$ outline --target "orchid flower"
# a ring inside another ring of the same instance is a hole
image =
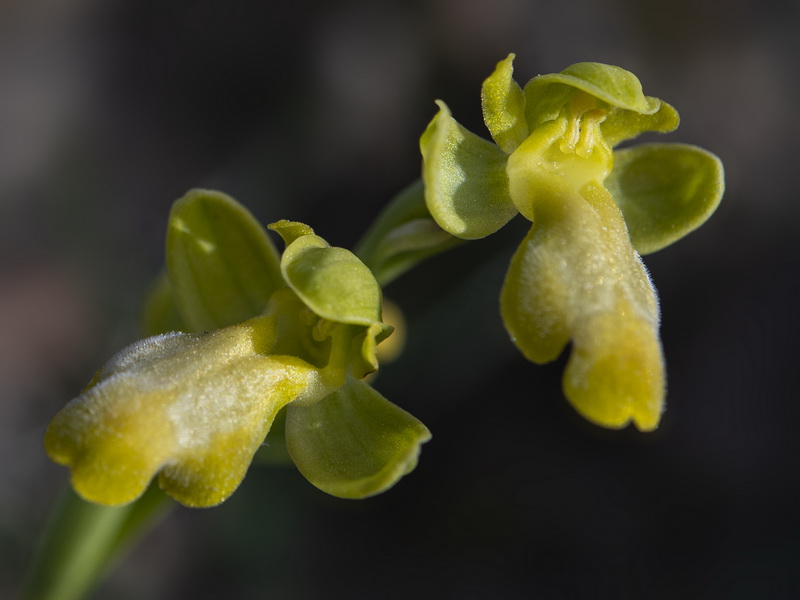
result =
[[[563,380],[564,394],[581,415],[600,425],[619,429],[632,421],[641,431],[656,429],[664,407],[665,385],[664,360],[659,335],[659,308],[655,289],[639,255],[662,249],[701,225],[716,209],[724,189],[722,164],[715,155],[692,145],[651,143],[616,150],[617,145],[648,131],[669,132],[679,123],[677,111],[664,101],[644,95],[635,75],[618,67],[596,63],[576,63],[560,73],[535,77],[522,88],[513,80],[513,54],[502,60],[482,88],[483,116],[494,143],[474,135],[455,121],[444,101],[421,139],[426,204],[433,218],[446,232],[464,239],[478,239],[494,233],[519,213],[533,224],[513,258],[501,292],[501,314],[510,337],[526,358],[540,365],[556,359],[571,342],[572,349]]]
[[[381,289],[369,269],[349,251],[331,246],[302,223],[280,221],[269,226],[283,237],[287,247],[280,258],[266,232],[242,206],[223,194],[195,189],[176,203],[170,216],[167,238],[167,275],[151,298],[148,314],[150,329],[176,329],[132,344],[110,359],[83,392],[56,415],[45,433],[45,447],[52,460],[70,467],[74,489],[86,500],[108,505],[126,504],[140,497],[155,476],[164,492],[187,506],[202,507],[220,504],[236,490],[281,409],[286,408],[286,449],[299,470],[312,484],[337,497],[358,498],[382,492],[415,467],[421,444],[431,437],[425,425],[387,400],[363,380],[378,367],[375,348],[393,329],[381,321]]]

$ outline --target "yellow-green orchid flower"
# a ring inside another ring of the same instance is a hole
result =
[[[658,334],[659,312],[656,293],[639,256],[670,245],[703,223],[717,207],[724,189],[722,164],[712,153],[685,144],[649,144],[614,150],[620,143],[647,131],[668,132],[678,127],[678,113],[664,101],[644,95],[638,78],[621,68],[597,63],[576,63],[560,73],[535,77],[522,89],[512,78],[514,54],[508,56],[482,85],[483,117],[495,143],[482,139],[457,124],[444,102],[421,138],[426,205],[436,222],[451,235],[473,240],[494,233],[519,212],[534,224],[513,258],[501,294],[501,314],[511,338],[526,357],[537,364],[553,361],[571,341],[572,351],[564,376],[564,394],[582,415],[600,425],[617,428],[631,421],[642,431],[656,428],[664,407],[665,381],[662,351]]]
[[[298,469],[317,487],[339,497],[360,498],[384,491],[415,466],[420,447],[431,435],[422,423],[381,396],[361,379],[377,369],[376,347],[392,330],[381,321],[381,290],[368,268],[349,251],[330,246],[305,225],[284,220],[272,225],[288,245],[280,259],[266,232],[245,209],[223,194],[201,190],[191,192],[172,207],[167,236],[167,275],[150,299],[147,318],[150,328],[180,330],[147,338],[120,351],[97,374],[88,387],[57,414],[46,431],[45,447],[52,460],[71,467],[73,488],[87,500],[108,505],[124,504],[139,497],[156,474],[163,490],[185,505],[200,507],[220,504],[237,488],[279,411],[286,406],[286,446]]]

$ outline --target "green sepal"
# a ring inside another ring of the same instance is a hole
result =
[[[381,289],[369,268],[351,252],[343,248],[332,247],[322,238],[314,234],[309,227],[298,223],[283,220],[269,225],[270,229],[284,236],[287,246],[281,258],[280,267],[286,283],[315,314],[331,321],[353,325],[369,326],[381,322]]]
[[[166,262],[169,279],[179,312],[190,331],[209,331],[244,321],[261,313],[265,308],[271,293],[284,285],[281,276],[277,251],[263,228],[244,207],[223,193],[206,190],[192,190],[174,204],[169,219],[166,244]]]
[[[425,199],[431,215],[444,230],[455,236],[466,239],[478,239],[491,234],[498,230],[516,215],[517,211],[509,196],[508,179],[505,168],[507,156],[498,146],[468,131],[454,120],[447,106],[441,101],[436,101],[440,109],[420,138],[420,147],[423,158],[423,179],[425,186]]]
[[[680,120],[677,110],[668,103],[652,98],[660,103],[658,110],[650,114],[622,109],[612,110],[606,119],[600,126],[605,141],[612,147],[622,142],[633,138],[645,132],[652,132],[667,133],[673,131],[678,127]]]
[[[419,420],[387,400],[367,383],[349,377],[344,386],[315,404],[307,406],[290,405],[287,409],[286,434],[287,448],[296,466],[309,482],[326,493],[343,498],[362,498],[381,493],[393,485],[416,466],[421,444],[431,439],[430,432]]]
[[[145,298],[142,309],[141,322],[142,333],[147,337],[173,331],[189,331],[180,315],[166,271],[162,270],[156,278]]]
[[[424,190],[421,180],[417,180],[397,195],[384,210],[356,247],[355,253],[371,270],[379,283],[384,286],[429,257],[461,244],[464,240],[451,235],[436,224],[426,206],[424,196]]]
[[[483,83],[481,96],[484,121],[494,140],[503,151],[509,154],[523,142],[529,134],[528,126],[525,120],[525,97],[520,87],[513,78],[513,60],[516,56],[512,53],[505,59],[499,62],[495,70]]]
[[[724,171],[721,161],[714,154],[692,145],[680,144],[646,144],[616,151],[614,168],[605,181],[606,188],[610,191],[624,216],[634,248],[641,254],[652,253],[673,243],[703,224],[717,208],[724,190]]]
[[[581,90],[611,106],[640,113],[649,114],[655,113],[659,109],[660,101],[644,95],[640,81],[633,73],[619,67],[600,63],[582,62],[569,66],[560,73],[541,75],[530,80],[524,89],[526,100],[526,114],[530,128],[555,117],[574,89]]]

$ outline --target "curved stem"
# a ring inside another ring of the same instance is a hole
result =
[[[450,235],[436,224],[426,206],[422,181],[418,179],[396,195],[379,215],[356,246],[354,252],[372,271],[381,287],[386,285],[425,259],[460,244],[466,241]]]
[[[151,485],[144,495],[135,502],[119,507],[107,507],[85,502],[70,489],[65,490],[54,509],[53,515],[41,541],[33,564],[28,574],[27,585],[22,597],[25,600],[76,600],[86,595],[103,577],[132,544],[160,521],[175,504],[155,485]]]

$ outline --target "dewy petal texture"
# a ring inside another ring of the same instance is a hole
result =
[[[48,427],[44,445],[52,460],[71,467],[73,487],[87,500],[109,505],[126,504],[141,495],[156,472],[162,489],[187,506],[214,506],[227,498],[239,484],[279,409],[299,397],[323,397],[326,391],[319,386],[317,369],[295,357],[266,355],[274,339],[274,325],[270,318],[262,317],[207,334],[167,334],[143,340],[121,351],[99,372],[91,386],[59,412]]]
[[[632,420],[642,431],[656,428],[662,408],[664,391],[663,363],[658,338],[658,309],[654,291],[642,263],[630,244],[622,217],[611,196],[601,186],[589,185],[579,193],[562,190],[543,197],[538,204],[534,225],[513,259],[501,296],[501,309],[505,324],[513,340],[527,358],[540,364],[557,358],[569,340],[573,341],[573,350],[564,380],[565,394],[578,411],[591,421],[609,427],[620,427]]]

